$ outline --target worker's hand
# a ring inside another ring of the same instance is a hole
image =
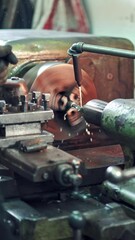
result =
[[[1,45],[0,48],[0,85],[1,85],[6,82],[8,73],[8,67],[9,63],[14,64],[16,64],[18,61],[16,57],[13,53],[12,50],[12,46],[10,45]]]

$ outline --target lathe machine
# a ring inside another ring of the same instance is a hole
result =
[[[7,81],[0,86],[0,161],[1,165],[0,172],[0,239],[15,240],[52,240],[69,239],[80,240],[84,239],[97,240],[135,240],[135,170],[134,166],[135,136],[135,102],[133,98],[133,61],[135,54],[130,43],[124,42],[126,49],[120,49],[115,46],[103,46],[98,38],[98,46],[91,43],[92,39],[87,39],[87,43],[79,42],[71,44],[66,50],[69,57],[66,61],[46,61],[40,57],[38,61],[27,59],[25,52],[16,54],[19,58],[21,54],[29,61],[10,68]],[[109,69],[113,61],[119,63],[119,72],[111,71],[107,74],[108,86],[105,85],[103,80],[106,75],[99,81],[102,85],[90,78],[89,69],[93,69],[91,55],[96,63],[97,68],[93,74],[97,75],[99,70],[98,66],[102,62],[104,66],[110,60]],[[116,88],[116,78],[123,79],[119,84],[129,91]],[[127,80],[126,71],[127,67],[130,71],[129,75],[131,78]],[[10,45],[16,44],[9,41]],[[125,66],[121,71],[121,65]],[[112,85],[112,78],[115,79]],[[88,55],[82,52],[90,53]]]

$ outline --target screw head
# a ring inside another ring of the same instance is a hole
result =
[[[43,174],[43,178],[44,180],[48,180],[49,176],[49,173],[48,172],[44,172]]]

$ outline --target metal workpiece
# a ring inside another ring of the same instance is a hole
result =
[[[75,43],[69,48],[68,53],[70,55],[77,54],[75,55],[79,54],[83,52],[87,52],[103,54],[107,55],[123,57],[128,58],[135,59],[135,51],[128,50],[122,49],[112,48],[104,46],[89,44],[82,42],[77,42],[79,43]]]
[[[81,116],[76,109],[69,109],[69,111],[66,110],[67,102],[71,101],[74,102],[78,105],[80,105],[81,99],[80,97],[78,85],[82,87],[81,94],[84,105],[87,101],[96,97],[96,90],[93,82],[89,75],[85,71],[79,67],[76,68],[76,74],[78,80],[78,75],[79,76],[83,76],[79,80],[75,81],[74,68],[73,64],[62,63],[56,64],[55,62],[48,66],[41,74],[37,74],[37,76],[31,87],[30,91],[38,91],[48,93],[50,93],[50,99],[49,104],[50,108],[54,111],[54,119],[50,125],[49,121],[48,124],[43,126],[43,130],[44,129],[51,132],[55,132],[54,136],[56,140],[60,139],[64,140],[72,137],[85,130],[85,125],[83,120]],[[89,89],[89,92],[86,90]],[[53,129],[51,126],[52,123]],[[75,61],[77,60],[75,57]]]

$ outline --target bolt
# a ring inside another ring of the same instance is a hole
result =
[[[19,81],[19,77],[13,76],[15,77],[11,77],[11,80],[14,81]]]
[[[48,180],[49,178],[49,173],[48,172],[44,172],[43,174],[43,178],[44,180]]]
[[[107,76],[107,77],[108,80],[112,80],[113,78],[113,74],[112,73],[108,73]]]

